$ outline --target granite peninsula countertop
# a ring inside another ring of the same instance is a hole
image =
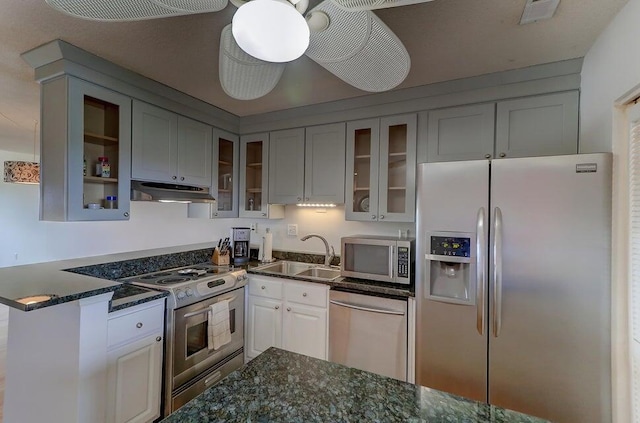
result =
[[[137,274],[145,273],[207,261],[211,256],[213,244],[207,243],[138,251],[74,259],[0,268],[0,303],[24,311],[30,311],[59,304],[110,292],[114,292],[109,311],[113,311],[167,296],[166,292],[150,290],[117,282],[118,279]],[[23,304],[17,301],[21,298],[48,295],[52,296],[51,300],[28,304]]]
[[[547,421],[541,419],[423,387],[337,364],[278,349],[272,347],[247,364],[201,394],[162,421],[163,423],[250,422],[290,422],[294,423],[319,422],[365,422],[442,423],[446,422],[467,423],[542,423]]]

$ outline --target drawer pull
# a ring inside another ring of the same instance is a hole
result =
[[[138,322],[136,325],[137,328],[141,328],[143,327],[143,323],[142,322]]]
[[[303,295],[303,297],[307,297],[307,293],[305,292],[301,295]]]
[[[277,304],[275,307],[276,310],[280,308],[279,307]]]
[[[261,285],[261,289],[264,290],[267,288],[263,285],[262,287]]]
[[[157,336],[156,339],[157,342],[159,342],[163,339],[162,338],[161,336]]]
[[[210,377],[205,379],[204,384],[205,386],[209,386],[210,384],[219,380],[222,375],[223,374],[219,371],[218,371],[215,373]]]
[[[290,312],[291,310],[290,306],[289,308],[288,306],[287,311]]]

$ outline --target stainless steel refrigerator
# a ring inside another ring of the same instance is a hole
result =
[[[579,155],[418,164],[416,287],[417,312],[416,331],[416,381],[420,384],[559,422],[611,422],[610,322],[611,154],[603,153]]]

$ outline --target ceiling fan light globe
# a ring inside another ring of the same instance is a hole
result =
[[[235,13],[232,20],[232,34],[240,48],[250,55],[261,60],[278,63],[288,62],[297,59],[305,52],[309,44],[310,31],[305,19],[291,4],[284,0],[252,0],[242,5]]]

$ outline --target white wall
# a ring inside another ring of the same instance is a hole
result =
[[[613,116],[614,102],[636,87],[640,82],[640,55],[637,42],[640,38],[640,0],[630,0],[627,4],[598,38],[584,59],[581,77],[580,126],[580,153],[612,151]]]
[[[627,171],[628,141],[624,108],[620,107],[620,100],[627,99],[630,93],[637,92],[640,82],[640,55],[636,44],[640,37],[640,0],[630,0],[598,38],[585,57],[581,76],[580,131],[580,152],[612,151],[614,155],[613,217],[612,298],[612,366],[613,412],[614,422],[630,422],[630,376],[628,336],[628,252],[628,175]]]
[[[0,180],[0,263],[0,267],[114,253],[208,242],[227,236],[232,226],[247,226],[257,221],[259,233],[251,241],[257,243],[268,226],[274,234],[274,249],[324,253],[324,247],[321,241],[314,239],[304,242],[299,241],[300,237],[311,232],[319,233],[326,237],[339,254],[339,240],[342,235],[361,233],[384,234],[395,235],[399,229],[414,229],[414,224],[344,222],[344,208],[328,209],[326,214],[288,205],[285,219],[272,221],[257,219],[226,219],[212,220],[187,218],[187,206],[182,204],[169,204],[142,202],[131,202],[131,217],[129,221],[107,222],[39,222],[39,186],[6,183]],[[7,160],[33,160],[33,156],[0,150],[0,162]],[[286,236],[287,223],[298,223],[299,237]]]

